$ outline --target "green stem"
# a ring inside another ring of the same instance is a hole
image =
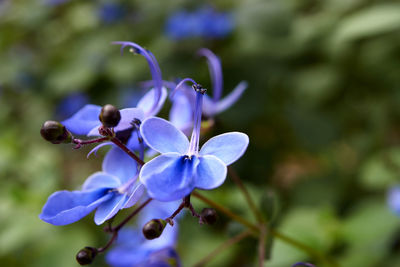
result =
[[[250,229],[245,231],[229,239],[223,243],[214,250],[209,254],[198,262],[199,263],[194,264],[194,266],[192,267],[199,267],[203,266],[217,256],[226,249],[235,244],[239,242],[250,235],[251,233]]]
[[[261,213],[257,207],[250,194],[242,182],[240,178],[236,172],[232,167],[228,167],[228,172],[230,176],[233,181],[238,187],[243,194],[249,206],[256,218],[259,223],[263,223],[264,221],[263,217]]]
[[[273,229],[269,229],[270,233],[275,237],[305,252],[320,262],[326,263],[329,266],[338,266],[337,264],[318,251],[315,250],[307,245],[289,237]],[[191,196],[194,196],[207,204],[220,211],[232,219],[246,226],[251,230],[254,235],[258,237],[260,229],[255,225],[242,217],[235,214],[223,206],[213,201],[194,191]]]

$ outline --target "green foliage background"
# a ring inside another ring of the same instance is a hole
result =
[[[280,200],[280,210],[276,225],[282,232],[331,255],[342,266],[399,266],[400,219],[389,211],[385,197],[388,188],[398,183],[400,164],[400,2],[393,0],[226,0],[208,1],[218,10],[232,10],[236,20],[235,30],[228,38],[220,40],[205,39],[171,40],[164,34],[164,24],[169,14],[183,7],[191,9],[203,6],[199,1],[176,0],[162,1],[128,1],[120,2],[127,14],[115,23],[103,23],[98,15],[99,7],[108,1],[84,1],[72,0],[57,6],[49,6],[43,1],[22,1],[1,0],[0,5],[0,260],[2,266],[77,266],[73,255],[84,246],[100,246],[108,240],[101,228],[95,226],[91,216],[72,225],[59,227],[49,225],[39,220],[38,215],[48,196],[58,189],[77,189],[87,176],[101,167],[101,157],[84,160],[90,147],[75,151],[69,146],[53,146],[40,139],[39,128],[46,119],[57,119],[55,110],[59,102],[71,92],[86,92],[93,103],[101,105],[109,103],[122,107],[121,96],[129,90],[139,90],[136,83],[150,78],[145,59],[128,55],[120,56],[118,47],[110,45],[111,41],[121,40],[134,41],[151,50],[160,63],[164,79],[189,76],[209,87],[210,83],[205,61],[194,56],[200,47],[209,48],[222,58],[226,94],[241,80],[248,80],[249,87],[239,102],[232,108],[219,116],[213,134],[234,130],[246,132],[250,137],[251,143],[245,156],[234,165],[258,202],[269,191],[276,192]],[[178,249],[185,266],[190,266],[243,227],[221,215],[217,226],[199,226],[193,218],[186,216],[181,225]],[[250,238],[219,255],[208,266],[253,266],[256,261],[256,241]],[[238,188],[228,179],[224,186],[205,195],[254,221]],[[313,261],[302,252],[276,240],[266,267],[285,267],[301,260]],[[104,266],[103,258],[99,257],[93,266]],[[199,210],[203,204],[194,202]]]

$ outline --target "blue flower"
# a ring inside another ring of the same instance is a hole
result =
[[[387,197],[387,203],[391,211],[397,215],[400,216],[400,186],[394,186],[396,187],[392,187],[388,192]]]
[[[166,218],[181,204],[177,202],[159,202],[154,200],[139,214],[138,223],[138,227],[131,229],[122,229],[119,234],[116,246],[106,256],[107,263],[116,267],[147,267],[152,266],[157,267],[180,266],[180,260],[174,248],[177,241],[178,225],[176,222],[173,227],[167,224],[162,234],[159,238],[151,240],[145,239],[141,231],[141,227],[150,220],[156,218]],[[168,264],[172,262],[177,263],[174,265]]]
[[[98,13],[101,20],[106,23],[113,23],[123,18],[124,14],[125,14],[123,6],[119,4],[115,3],[103,3],[99,8],[99,9]]]
[[[95,223],[99,225],[111,218],[121,209],[130,207],[136,203],[143,194],[145,189],[141,183],[137,180],[137,165],[135,161],[118,148],[113,148],[105,157],[103,163],[103,171],[95,173],[86,180],[81,191],[59,191],[54,193],[50,196],[45,204],[39,217],[46,222],[55,225],[66,225],[77,221],[84,217],[97,208],[94,218]]]
[[[71,116],[72,115],[84,106],[89,103],[89,98],[87,94],[79,92],[73,92],[61,100],[56,109],[56,112],[57,116],[64,119]]]
[[[211,118],[231,107],[241,96],[247,87],[247,82],[243,81],[238,84],[233,90],[232,92],[225,97],[221,99],[223,88],[223,79],[221,63],[220,59],[211,51],[205,48],[203,48],[198,51],[199,55],[207,58],[212,85],[213,98],[211,98],[206,95],[204,96],[203,113],[206,117]],[[171,122],[179,129],[185,132],[189,128],[193,121],[193,109],[191,104],[195,98],[195,93],[188,87],[183,87],[183,90],[176,92],[172,98],[173,104],[170,111],[169,117]]]
[[[211,7],[207,6],[191,12],[184,10],[179,10],[171,14],[167,20],[165,27],[165,31],[168,37],[175,40],[179,40],[189,38],[194,38],[198,37],[205,38],[213,38],[218,39],[223,38],[230,34],[234,28],[234,22],[232,14],[228,12],[217,12]]]
[[[162,201],[170,201],[180,199],[191,193],[196,188],[207,190],[215,188],[219,186],[224,182],[227,172],[227,165],[231,164],[241,157],[248,145],[249,140],[247,135],[239,132],[232,132],[219,135],[212,138],[205,143],[199,151],[199,143],[202,109],[203,89],[195,85],[196,95],[196,100],[194,126],[191,138],[189,142],[185,134],[169,122],[163,119],[154,117],[145,120],[142,124],[140,129],[142,137],[150,148],[162,154],[148,162],[142,167],[139,175],[141,182],[145,185],[149,195],[153,198]],[[184,79],[177,87],[189,80],[195,83],[190,79]]]

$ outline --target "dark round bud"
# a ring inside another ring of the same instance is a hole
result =
[[[42,137],[46,140],[54,144],[66,143],[71,142],[72,138],[71,134],[70,133],[65,127],[65,126],[60,123],[56,121],[46,121],[42,126],[40,132]]]
[[[201,212],[201,214],[200,214],[202,222],[206,223],[207,224],[214,224],[216,222],[218,215],[217,217],[217,212],[212,208],[204,208]]]
[[[82,249],[77,253],[76,258],[77,262],[81,265],[87,265],[92,263],[97,254],[97,249],[92,247],[86,247]]]
[[[145,237],[145,238],[151,240],[160,237],[166,225],[166,221],[161,219],[153,219],[145,224],[142,230]]]
[[[113,127],[117,126],[121,118],[121,115],[119,110],[115,107],[112,105],[108,104],[104,106],[103,106],[101,110],[101,112],[99,116],[99,120],[101,121],[104,126],[109,127]]]

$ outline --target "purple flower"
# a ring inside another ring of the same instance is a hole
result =
[[[66,118],[71,116],[72,115],[84,106],[89,103],[89,99],[88,95],[80,92],[73,92],[61,100],[56,109],[56,114],[61,118]]]
[[[139,214],[138,225],[135,229],[122,229],[119,234],[116,246],[106,256],[107,263],[116,267],[145,267],[152,266],[156,267],[171,266],[171,262],[175,262],[176,264],[172,266],[180,266],[180,260],[174,248],[177,241],[178,225],[176,222],[173,227],[168,224],[159,238],[151,240],[145,239],[141,231],[141,227],[150,220],[156,218],[166,218],[179,206],[179,202],[159,202],[154,200]]]
[[[99,9],[98,13],[100,18],[103,22],[111,24],[121,19],[122,19],[125,14],[123,6],[119,4],[115,3],[103,3],[99,8]]]
[[[247,87],[247,82],[243,81],[236,86],[230,94],[221,99],[223,88],[223,79],[221,63],[220,59],[211,51],[205,48],[203,48],[198,51],[199,55],[207,58],[212,85],[213,97],[211,98],[206,95],[204,96],[203,113],[206,117],[211,118],[231,107],[241,96]],[[171,122],[179,129],[185,132],[189,128],[193,121],[193,109],[191,104],[195,98],[195,94],[192,89],[186,86],[172,97],[173,105],[172,105],[169,117]]]
[[[84,217],[97,208],[94,219],[95,223],[99,225],[111,218],[121,209],[130,207],[136,203],[143,194],[145,189],[141,183],[137,180],[137,165],[135,161],[118,148],[114,148],[105,157],[103,163],[103,171],[95,173],[86,179],[81,191],[59,191],[54,193],[50,196],[45,204],[39,217],[46,222],[55,225],[66,225],[77,221]]]
[[[400,217],[400,186],[396,186],[389,189],[387,196],[387,203],[391,211],[397,215],[399,215]]]
[[[295,264],[291,266],[294,267],[301,266],[312,267],[316,267],[316,266],[310,263],[302,262],[297,262],[299,263],[295,263]]]
[[[234,22],[232,14],[228,12],[217,12],[211,7],[207,6],[196,10],[193,13],[186,10],[179,10],[170,15],[166,23],[165,30],[168,37],[175,40],[200,37],[203,38],[213,38],[217,39],[224,38],[231,33],[234,27]]]
[[[202,108],[202,102],[204,91],[192,79],[185,79],[176,87],[179,88],[185,81],[190,81],[194,83],[194,87],[196,91],[196,101],[194,126],[191,138],[189,142],[185,134],[169,122],[163,119],[154,117],[145,120],[141,125],[140,132],[146,143],[152,149],[161,153],[160,155],[145,164],[142,168],[139,175],[141,182],[145,185],[149,195],[153,198],[162,201],[170,201],[180,199],[191,193],[196,188],[207,190],[215,188],[219,186],[224,182],[227,172],[227,165],[230,165],[243,155],[246,149],[249,141],[247,135],[239,132],[232,132],[219,135],[212,138],[205,143],[199,151],[199,143]]]

